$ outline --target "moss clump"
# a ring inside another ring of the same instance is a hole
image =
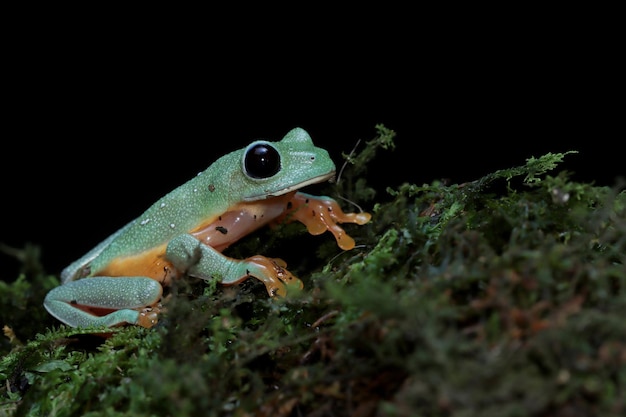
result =
[[[332,241],[321,245],[316,238],[317,256],[289,266],[305,281],[305,289],[284,299],[268,299],[263,286],[251,280],[237,287],[222,287],[189,280],[177,283],[160,326],[150,330],[131,327],[115,329],[109,338],[92,335],[105,329],[68,329],[44,318],[41,292],[29,293],[28,288],[49,288],[55,279],[39,273],[26,274],[12,284],[0,287],[3,321],[17,335],[11,345],[6,338],[0,369],[3,415],[73,415],[340,416],[518,416],[587,415],[620,416],[626,414],[626,193],[618,187],[599,187],[570,181],[566,171],[549,176],[568,153],[531,158],[523,166],[499,171],[466,184],[405,184],[387,191],[388,201],[374,204],[374,220],[365,226],[346,226],[359,243],[356,249],[341,254]],[[393,132],[377,125],[378,135],[359,152],[351,154],[337,189],[345,197],[365,205],[374,201],[377,191],[367,185],[366,163],[380,147],[393,148]],[[294,246],[306,236],[287,228],[272,244],[285,240]],[[256,235],[233,250],[254,250],[254,242],[267,242],[266,235]],[[25,314],[6,314],[8,302],[13,310],[43,318],[33,323]]]

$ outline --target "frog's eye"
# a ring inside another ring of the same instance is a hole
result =
[[[281,165],[280,155],[276,149],[268,143],[260,142],[249,146],[244,155],[244,169],[246,174],[251,178],[260,179],[268,178],[279,172]]]

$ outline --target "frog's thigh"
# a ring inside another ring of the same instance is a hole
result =
[[[144,277],[93,277],[69,282],[50,291],[44,301],[44,305],[50,314],[62,322],[73,327],[82,327],[102,325],[109,326],[126,323],[137,324],[140,318],[140,312],[135,310],[155,304],[161,299],[162,289],[160,284],[154,280]],[[106,315],[98,316],[91,314],[87,311],[90,308],[116,310]]]

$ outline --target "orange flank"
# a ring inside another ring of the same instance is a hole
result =
[[[106,268],[95,272],[97,276],[123,277],[134,276],[142,276],[151,278],[159,282],[163,285],[169,285],[170,281],[177,276],[177,272],[169,261],[165,260],[166,243],[157,247],[136,255],[114,259]]]
[[[274,197],[263,200],[236,204],[226,212],[218,216],[214,216],[202,222],[197,227],[190,231],[191,234],[204,244],[210,246],[216,250],[221,252],[230,245],[268,223],[280,215],[287,209],[289,200],[296,192],[292,192],[281,196]]]

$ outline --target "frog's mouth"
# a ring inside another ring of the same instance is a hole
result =
[[[262,193],[253,195],[245,196],[242,200],[249,202],[280,196],[285,194],[302,188],[312,184],[320,183],[325,181],[334,182],[335,178],[335,171],[330,171],[332,172],[315,177],[309,179],[298,183],[288,185],[276,190],[268,189],[264,189]]]

